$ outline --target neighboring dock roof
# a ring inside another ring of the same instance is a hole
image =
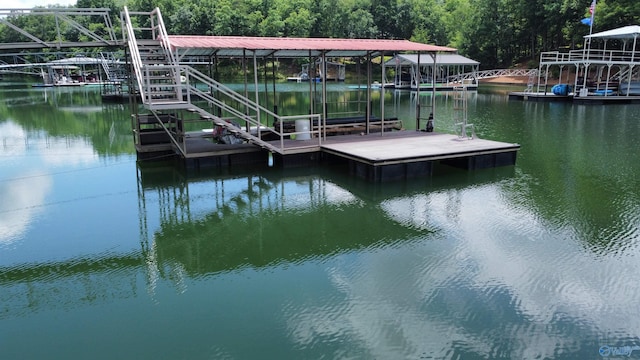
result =
[[[50,64],[55,65],[73,65],[96,64],[102,64],[103,60],[95,58],[82,56],[78,56],[74,57],[55,60],[51,61]]]
[[[437,53],[435,61],[438,65],[480,65],[477,61],[470,59],[458,54],[453,54]],[[402,65],[406,66],[418,64],[418,58],[417,54],[398,54],[396,57],[385,62],[385,66],[391,66]],[[434,61],[432,57],[428,56],[420,56],[420,65],[428,66],[433,65]]]
[[[602,38],[625,39],[637,39],[640,35],[640,26],[636,25],[632,25],[619,28],[601,32],[585,36],[585,38]]]
[[[228,36],[169,35],[169,41],[172,47],[182,56],[211,56],[215,55],[223,57],[242,57],[246,51],[255,52],[258,57],[274,56],[284,58],[302,58],[311,56],[316,57],[323,54],[327,57],[335,57],[378,56],[383,52],[387,53],[408,52],[456,52],[454,48],[425,44],[403,40],[369,39],[300,38],[250,37]]]

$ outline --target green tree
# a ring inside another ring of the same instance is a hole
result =
[[[602,0],[597,3],[596,18],[593,25],[600,31],[603,31],[626,25],[637,25],[640,20],[640,1],[636,0]]]
[[[314,19],[309,10],[304,8],[302,8],[295,11],[290,12],[288,17],[284,21],[285,27],[284,36],[297,37],[307,37],[310,35],[311,31],[314,21]]]
[[[348,14],[346,23],[347,23],[345,34],[345,37],[350,38],[373,38],[377,33],[378,35],[378,30],[376,26],[372,15],[367,11],[363,9],[358,9]]]
[[[370,12],[374,22],[378,31],[377,37],[382,38],[393,38],[397,32],[395,19],[397,15],[397,0],[371,0]]]
[[[244,35],[248,33],[249,27],[247,23],[247,19],[244,15],[246,7],[244,4],[231,0],[219,0],[216,4],[214,13],[213,30],[213,35]]]
[[[340,20],[343,12],[340,5],[340,1],[336,0],[314,0],[311,5],[310,13],[314,14],[314,20],[310,32],[310,37],[340,37],[340,30],[343,26]]]
[[[442,45],[446,45],[449,43],[445,25],[443,21],[445,15],[442,7],[438,4],[436,0],[423,0],[414,2],[412,12],[414,16],[413,21],[413,33],[410,40],[425,43],[430,43]]]
[[[175,10],[169,17],[171,28],[172,29],[168,29],[168,32],[174,34],[195,34],[194,28],[196,23],[196,15],[192,9],[192,6],[189,4],[184,4]]]

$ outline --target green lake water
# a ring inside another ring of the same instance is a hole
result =
[[[372,185],[331,167],[285,169],[264,167],[185,171],[172,162],[137,164],[131,135],[128,105],[102,103],[98,89],[39,88],[5,81],[0,83],[0,359],[567,359],[640,358],[640,162],[637,155],[640,136],[640,105],[583,105],[508,101],[507,88],[485,86],[468,94],[470,120],[480,138],[522,144],[515,166],[469,172],[438,166],[432,178]],[[385,92],[385,109],[402,119],[408,128],[414,126],[415,97],[409,92]],[[304,83],[279,87],[277,100],[281,114],[309,107]],[[453,97],[449,92],[437,94],[436,131],[453,132]],[[329,88],[331,99],[356,99],[357,91],[338,85]],[[380,91],[374,91],[374,111],[379,108]]]

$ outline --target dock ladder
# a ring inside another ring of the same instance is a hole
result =
[[[467,115],[468,113],[468,92],[466,86],[463,85],[454,87],[453,99],[454,123],[460,139],[472,139],[476,138],[475,130],[473,124],[469,124]]]
[[[421,99],[420,92],[416,91],[413,95],[416,99],[416,131],[420,131],[433,132],[434,128],[434,108],[435,90],[432,94],[431,99],[428,103],[424,104],[421,103]],[[425,123],[425,128],[421,130],[421,124]]]
[[[532,71],[529,75],[526,89],[524,91],[525,93],[529,93],[533,92],[534,85],[535,85],[539,78],[538,76],[539,72],[536,71]]]

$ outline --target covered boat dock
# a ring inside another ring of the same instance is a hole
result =
[[[375,182],[429,175],[434,161],[456,160],[454,165],[471,169],[514,164],[519,144],[480,141],[474,134],[467,136],[466,120],[459,135],[433,133],[436,116],[434,97],[426,104],[417,104],[415,130],[393,130],[387,125],[399,123],[385,114],[384,100],[376,110],[371,107],[372,59],[407,52],[433,58],[440,53],[454,53],[455,49],[403,40],[197,36],[168,35],[162,27],[149,39],[135,39],[136,30],[126,13],[126,20],[129,48],[144,107],[150,114],[134,114],[132,124],[139,158],[153,157],[158,151],[173,152],[196,167],[205,164],[230,165],[238,163],[266,163],[270,153],[276,166],[299,166],[323,160],[340,159],[349,163],[351,168],[368,169],[353,171],[356,175]],[[366,67],[366,97],[361,114],[336,114],[329,112],[326,81],[318,85],[309,83],[309,110],[304,114],[284,114],[286,109],[278,109],[275,100],[273,109],[267,109],[261,102],[260,90],[272,88],[271,96],[276,96],[275,82],[260,84],[259,62],[274,61],[279,58],[301,58],[326,65],[328,59],[343,58],[359,59]],[[244,76],[244,91],[234,91],[216,79],[216,68],[221,59],[241,60]],[[330,136],[332,127],[353,127],[355,123],[362,127],[356,135]],[[225,133],[232,142],[224,144],[211,140],[211,134]],[[207,76],[186,63],[208,65],[211,76]],[[366,142],[367,156],[357,154]],[[432,152],[424,155],[419,148],[430,148]],[[381,79],[385,77],[386,66],[381,66]],[[157,8],[150,16],[161,16]],[[286,131],[286,123],[295,125]],[[162,24],[161,18],[151,23]],[[201,131],[193,131],[200,123]],[[320,86],[319,94],[313,89]]]
[[[476,89],[478,85],[478,69],[480,63],[474,60],[455,53],[443,53],[431,53],[421,56],[421,54],[398,54],[384,63],[384,67],[390,69],[394,70],[392,80],[385,79],[384,86],[399,89],[410,89],[415,90],[419,88],[426,91],[449,90],[453,90],[454,87],[463,85],[470,89]]]
[[[571,100],[575,102],[600,104],[615,103],[640,103],[640,51],[638,50],[640,33],[640,26],[632,25],[596,33],[584,36],[584,48],[563,52],[557,51],[540,53],[539,76],[535,85],[529,87],[523,92],[517,92],[510,94],[510,98],[534,101],[546,101]],[[559,75],[557,81],[553,83],[548,82],[552,70],[557,70]]]

